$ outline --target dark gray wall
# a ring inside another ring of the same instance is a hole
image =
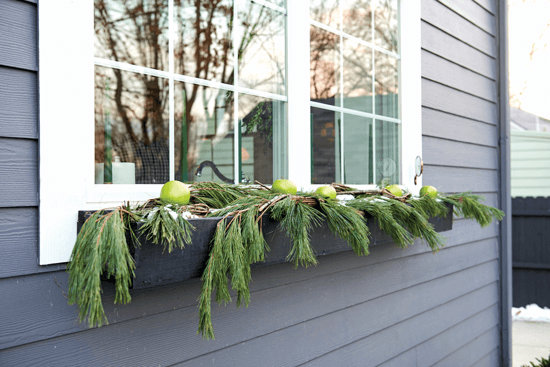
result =
[[[213,320],[217,338],[213,341],[204,341],[196,335],[199,280],[133,292],[130,305],[113,305],[113,288],[106,284],[104,298],[110,325],[97,329],[88,329],[76,321],[76,307],[68,306],[65,298],[67,277],[61,266],[41,267],[37,265],[38,218],[37,11],[32,1],[1,0],[0,8],[0,311],[0,366],[103,366],[204,366],[291,366],[303,364],[318,366],[429,366],[434,365],[495,366],[500,360],[498,226],[494,224],[484,229],[469,220],[457,220],[452,231],[446,233],[448,246],[434,256],[424,244],[417,243],[404,251],[388,244],[372,247],[370,257],[358,258],[350,252],[323,257],[317,267],[295,270],[288,264],[253,269],[250,307],[238,310],[235,305],[213,308]],[[499,183],[497,145],[498,120],[496,14],[496,0],[422,0],[423,145],[425,166],[424,182],[447,192],[470,190],[486,195],[488,204],[496,206]]]

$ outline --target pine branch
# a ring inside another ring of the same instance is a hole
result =
[[[341,205],[334,201],[330,200],[320,201],[320,207],[325,216],[330,229],[336,235],[348,242],[358,256],[369,254],[369,230],[361,214],[355,209]]]
[[[306,267],[310,265],[316,265],[317,261],[313,249],[310,244],[309,235],[309,231],[315,226],[319,226],[322,215],[319,211],[308,205],[294,200],[289,196],[279,201],[273,205],[271,212],[271,217],[275,220],[280,222],[280,227],[283,228],[291,239],[293,244],[290,252],[287,257],[287,261],[293,261],[296,267],[300,264]]]
[[[169,204],[161,204],[160,206],[150,211],[145,216],[145,222],[141,228],[140,233],[146,236],[147,240],[151,241],[155,244],[163,244],[165,251],[168,247],[168,253],[172,252],[175,247],[183,249],[186,244],[191,244],[191,233],[195,228],[185,219],[181,215],[178,211],[178,206]]]
[[[68,300],[69,304],[77,304],[79,308],[79,318],[81,322],[88,318],[89,327],[99,326],[108,323],[101,300],[101,274],[106,273],[108,277],[115,276],[115,303],[128,303],[131,299],[129,291],[134,273],[135,266],[126,241],[126,231],[128,227],[124,224],[127,220],[127,215],[122,208],[118,208],[106,214],[102,211],[95,212],[84,224],[78,236],[67,267],[69,274],[69,281]]]
[[[443,196],[439,196],[441,200],[448,202],[454,205],[454,213],[459,216],[469,219],[474,219],[482,228],[490,225],[495,218],[500,221],[504,218],[504,212],[498,209],[480,203],[486,199],[482,196],[473,194],[470,192],[463,193]]]

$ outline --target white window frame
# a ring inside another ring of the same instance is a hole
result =
[[[161,185],[95,185],[94,174],[94,5],[93,1],[56,0],[39,2],[39,51],[40,161],[39,168],[40,184],[39,265],[68,262],[76,237],[77,214],[79,210],[93,210],[120,205],[122,201],[141,201],[159,196]],[[310,82],[309,71],[310,43],[309,0],[288,0],[287,5],[287,88],[289,178],[306,191],[317,185],[311,185],[310,114]],[[402,124],[401,169],[402,184],[415,194],[422,185],[421,177],[416,187],[414,183],[414,158],[422,154],[421,117],[421,60],[420,2],[400,0],[400,75],[399,84],[400,118]],[[265,0],[252,0],[267,5]]]

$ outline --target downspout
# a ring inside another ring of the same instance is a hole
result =
[[[501,330],[501,367],[512,367],[512,322],[511,318],[512,296],[512,225],[510,165],[510,118],[508,80],[509,69],[508,64],[508,8],[506,0],[499,0],[498,5],[498,14],[499,20],[498,24],[499,72],[499,129],[499,182],[500,186],[499,197],[500,209],[504,211],[506,216],[500,225],[500,280],[501,290],[500,298]]]

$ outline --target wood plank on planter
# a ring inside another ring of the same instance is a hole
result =
[[[192,245],[188,245],[181,249],[176,249],[169,253],[161,246],[155,244],[139,233],[137,238],[139,245],[131,243],[132,253],[136,262],[135,277],[133,284],[133,289],[145,288],[202,276],[207,263],[210,246],[220,218],[204,218],[202,219],[192,219],[188,222],[195,227],[191,240]],[[265,215],[262,221],[262,231],[270,250],[265,256],[265,261],[252,266],[257,267],[286,262],[292,247],[292,241],[280,227],[278,222]],[[322,221],[320,226],[309,232],[311,244],[317,256],[352,250],[348,242],[333,234],[326,221]],[[393,242],[390,236],[383,231],[373,217],[367,214],[367,225],[370,231],[370,246]],[[444,232],[452,229],[452,215],[445,217],[438,217],[430,218],[429,221],[437,232]],[[78,230],[93,213],[88,211],[80,211],[78,216],[79,220]],[[452,205],[446,204],[449,214],[453,212]],[[142,227],[141,223],[133,227],[136,232]]]

